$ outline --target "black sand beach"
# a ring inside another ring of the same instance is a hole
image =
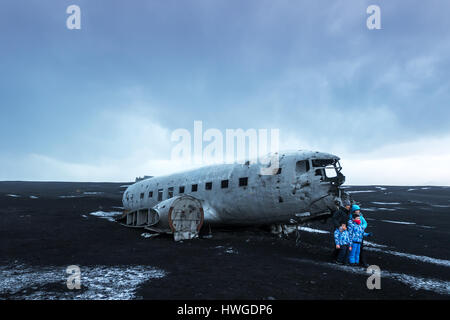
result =
[[[332,241],[330,223],[315,222],[303,227],[300,246],[296,247],[294,238],[282,239],[261,229],[212,230],[213,237],[176,243],[170,236],[144,238],[142,230],[126,228],[106,217],[90,214],[96,212],[120,212],[122,193],[128,183],[76,183],[0,182],[0,299],[327,299],[449,299],[450,292],[450,187],[414,187],[370,186],[347,187],[353,198],[361,204],[373,236],[366,243],[368,263],[381,267],[381,290],[369,290],[366,285],[368,276],[363,268],[334,265],[331,261]],[[69,290],[66,285],[66,266],[77,265],[81,271],[81,290]]]

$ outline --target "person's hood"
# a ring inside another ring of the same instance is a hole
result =
[[[353,204],[355,205],[352,205],[351,210],[352,215],[355,211],[360,210],[362,209],[357,205]]]

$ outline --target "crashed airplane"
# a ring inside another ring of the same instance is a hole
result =
[[[123,195],[124,212],[117,220],[127,227],[142,228],[155,233],[172,233],[175,241],[196,238],[203,226],[232,225],[276,225],[291,224],[306,220],[329,217],[336,201],[346,196],[340,188],[346,179],[341,172],[340,158],[328,153],[308,151],[297,151],[277,154],[278,164],[271,174],[261,174],[264,169],[272,166],[249,161],[242,164],[219,164],[159,177],[146,177],[127,188]]]

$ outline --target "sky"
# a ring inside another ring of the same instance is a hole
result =
[[[450,185],[450,5],[449,1],[351,0],[300,1],[296,0],[169,0],[125,1],[103,0],[3,0],[0,7],[0,180],[79,181],[132,181],[137,176],[166,174],[188,168],[193,164],[171,161],[171,151],[175,144],[170,137],[175,129],[184,128],[192,132],[195,120],[202,121],[204,129],[280,129],[280,149],[311,149],[339,155],[348,184],[417,185]],[[379,5],[381,12],[381,29],[369,30],[366,25],[368,5]],[[81,10],[81,30],[68,30],[66,8],[77,4]]]

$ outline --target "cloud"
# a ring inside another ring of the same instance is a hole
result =
[[[170,161],[170,130],[160,125],[154,117],[148,115],[149,107],[146,114],[139,107],[130,107],[126,110],[108,109],[101,112],[94,117],[88,125],[83,127],[83,132],[76,132],[76,137],[71,137],[75,142],[67,145],[63,144],[53,153],[32,152],[3,158],[0,163],[3,168],[1,180],[26,180],[89,181],[131,181],[135,176],[162,174],[181,169],[181,165]]]
[[[392,142],[372,148],[352,148],[345,147],[346,143],[338,140],[331,136],[328,142],[324,140],[318,143],[311,143],[306,139],[302,139],[294,135],[288,135],[281,143],[281,149],[308,149],[333,153],[340,157],[344,175],[346,175],[346,184],[363,185],[446,185],[450,185],[450,167],[446,164],[450,162],[450,133],[435,137],[421,137],[405,142]]]
[[[344,168],[344,173],[346,176],[346,184],[353,185],[431,185],[450,186],[450,171],[445,168],[445,163],[450,163],[450,153],[439,155],[427,155],[399,156],[394,158],[368,159],[349,158],[342,161]]]
[[[368,151],[355,150],[343,152],[339,145],[329,149],[317,147],[307,143],[300,144],[301,140],[292,136],[281,143],[281,149],[310,149],[331,152],[341,157],[341,163],[347,179],[347,184],[366,185],[374,184],[391,185],[450,185],[450,170],[447,165],[450,161],[450,135],[437,138],[422,138],[404,143],[393,143]],[[30,154],[12,161],[3,160],[0,164],[4,169],[4,175],[0,179],[7,180],[74,181],[132,181],[136,176],[151,175],[163,175],[198,167],[198,165],[181,161],[172,161],[169,156],[165,158],[161,157],[162,149],[150,149],[143,147],[138,143],[131,152],[120,157],[103,158],[95,163],[86,163],[74,161],[67,161],[40,154]],[[145,128],[141,130],[136,130],[132,136],[138,141],[145,141],[152,130]],[[145,123],[150,127],[158,127],[147,119],[138,119],[127,123],[140,124]],[[161,140],[160,148],[165,145],[163,149],[170,149],[170,140]],[[167,129],[161,128],[155,130],[162,130],[167,133]]]
[[[342,163],[345,169],[348,184],[361,184],[408,185],[450,185],[450,167],[446,164],[450,163],[450,134],[445,136],[429,138],[420,138],[416,140],[402,143],[393,143],[365,153],[356,152],[352,153],[346,153],[342,155]]]
[[[182,162],[176,162],[169,159],[156,159],[151,157],[144,151],[140,152],[135,152],[131,155],[120,158],[104,158],[102,162],[92,163],[87,163],[76,161],[66,161],[40,154],[29,154],[22,157],[16,157],[13,161],[1,160],[0,164],[4,170],[0,180],[47,181],[71,181],[94,182],[126,182],[134,180],[135,177],[146,175],[163,175],[183,170],[187,168],[186,164]]]
[[[65,27],[65,4],[55,6],[50,0],[23,10],[14,0],[5,2],[0,25],[13,27],[0,29],[8,44],[0,62],[4,76],[0,80],[0,105],[5,106],[5,116],[0,118],[1,149],[0,153],[1,179],[108,180],[129,180],[144,174],[164,174],[185,166],[170,161],[170,132],[179,127],[192,130],[194,120],[202,120],[205,128],[280,129],[281,145],[287,149],[307,148],[333,152],[348,160],[349,181],[371,183],[375,177],[366,167],[380,168],[378,177],[392,168],[412,170],[410,175],[391,174],[384,178],[396,183],[431,181],[442,184],[447,176],[427,168],[407,167],[411,163],[440,157],[428,145],[436,145],[446,160],[445,144],[439,139],[450,134],[450,59],[448,3],[415,1],[408,5],[395,1],[381,2],[382,30],[370,31],[366,28],[366,9],[370,1],[326,1],[322,3],[290,1],[252,0],[237,4],[229,1],[203,1],[133,4],[84,1],[81,5],[84,18],[80,32],[69,32]]]

